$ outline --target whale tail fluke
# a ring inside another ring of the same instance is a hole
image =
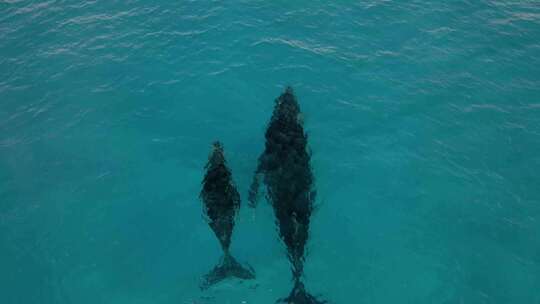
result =
[[[295,304],[324,304],[329,302],[320,299],[310,294],[306,291],[303,283],[298,280],[295,283],[295,285],[289,296],[286,298],[279,299],[276,303]]]
[[[249,279],[255,279],[255,272],[253,268],[249,265],[243,265],[238,262],[227,252],[220,260],[220,261],[209,273],[204,276],[200,285],[200,289],[204,290],[215,284],[220,282],[228,278]]]

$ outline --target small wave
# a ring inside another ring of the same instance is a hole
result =
[[[64,22],[60,23],[60,26],[69,25],[74,24],[81,25],[98,22],[109,21],[126,17],[134,16],[139,9],[132,9],[125,11],[119,12],[115,14],[107,14],[103,13],[83,16],[74,17],[69,19]]]
[[[473,104],[463,109],[465,113],[466,112],[474,112],[478,110],[490,110],[503,113],[511,113],[499,106],[492,104]]]
[[[38,3],[35,3],[21,8],[16,11],[15,14],[25,14],[33,12],[33,11],[42,10],[46,8],[51,4],[55,2],[54,0],[50,1]],[[10,3],[13,4],[18,2],[16,1],[14,1]]]
[[[315,45],[311,45],[303,41],[299,40],[291,40],[280,38],[264,38],[260,40],[251,44],[251,46],[256,46],[262,44],[282,44],[287,45],[291,47],[303,50],[319,55],[324,55],[336,53],[336,49],[335,47]]]

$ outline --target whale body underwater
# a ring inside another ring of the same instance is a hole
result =
[[[266,190],[266,198],[273,208],[279,236],[286,246],[288,259],[291,265],[294,288],[287,297],[278,299],[278,303],[303,304],[318,304],[329,303],[308,293],[302,281],[305,258],[305,247],[309,237],[310,218],[313,212],[316,195],[313,172],[310,165],[311,155],[308,146],[308,137],[304,130],[300,107],[291,87],[287,87],[283,93],[275,100],[275,106],[265,134],[265,148],[260,156],[249,191],[249,206],[255,208],[259,197],[259,190],[262,184]],[[203,189],[200,195],[203,202],[205,215],[210,226],[220,241],[224,254],[219,264],[208,274],[204,278],[200,288],[205,289],[229,277],[236,277],[242,279],[255,279],[255,273],[251,267],[239,264],[229,253],[229,248],[235,217],[240,207],[240,198],[232,179],[232,174],[226,163],[222,145],[216,141],[206,167],[207,171],[203,181]]]
[[[308,240],[310,220],[313,212],[316,195],[314,187],[314,178],[310,164],[311,154],[308,148],[308,137],[304,130],[300,107],[291,87],[287,87],[284,92],[275,100],[275,105],[271,119],[265,134],[265,148],[258,160],[258,165],[249,192],[249,200],[251,208],[256,206],[261,182],[266,187],[266,197],[274,210],[279,236],[286,246],[288,258],[291,264],[294,286],[289,296],[278,300],[283,303],[308,304],[327,303],[327,301],[320,300],[306,292],[302,279],[305,257],[305,246]]]
[[[215,142],[207,164],[205,167],[207,170],[203,180],[203,189],[201,190],[200,197],[203,203],[203,209],[208,223],[218,239],[223,250],[224,254],[217,266],[206,275],[204,277],[200,285],[201,289],[205,289],[221,281],[230,277],[235,277],[241,279],[251,279],[255,278],[255,273],[250,266],[243,266],[235,260],[229,251],[233,229],[235,225],[235,218],[240,207],[240,197],[232,178],[231,172],[227,165],[224,154],[223,147],[220,142]]]

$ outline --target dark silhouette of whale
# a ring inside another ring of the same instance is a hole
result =
[[[242,279],[255,279],[255,271],[249,266],[244,267],[233,258],[229,250],[232,233],[235,223],[235,218],[240,206],[240,196],[233,182],[231,172],[226,163],[224,156],[223,146],[219,142],[215,142],[211,153],[208,162],[205,167],[206,171],[202,184],[203,186],[200,195],[204,208],[203,208],[206,219],[209,225],[219,240],[224,254],[219,263],[204,277],[200,287],[204,289],[229,277],[236,277]]]
[[[286,246],[289,260],[291,262],[294,286],[293,290],[287,298],[279,299],[278,302],[300,304],[327,303],[307,293],[301,279],[303,274],[305,246],[308,239],[309,225],[315,199],[314,179],[310,165],[311,156],[307,146],[307,136],[303,128],[303,124],[299,105],[291,87],[287,87],[284,93],[277,98],[273,113],[265,135],[266,140],[265,149],[258,161],[258,165],[249,192],[250,207],[256,207],[259,186],[262,181],[266,187],[266,196],[273,208],[280,237]]]

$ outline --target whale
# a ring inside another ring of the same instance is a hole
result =
[[[218,263],[208,274],[204,275],[200,284],[200,288],[204,290],[215,284],[232,277],[240,279],[255,279],[255,272],[251,266],[241,264],[230,254],[230,247],[232,234],[235,224],[235,220],[241,203],[239,193],[232,178],[232,174],[226,163],[223,146],[218,140],[212,144],[212,149],[205,167],[206,171],[202,183],[202,189],[200,193],[200,198],[203,204],[203,210],[204,218],[219,241],[223,252],[223,255]]]
[[[280,238],[286,246],[287,256],[291,266],[294,287],[288,297],[278,299],[278,303],[310,304],[329,303],[308,293],[302,281],[305,257],[305,248],[309,235],[310,218],[313,212],[316,195],[313,172],[310,165],[311,153],[308,147],[308,136],[304,130],[302,115],[299,104],[292,88],[288,86],[285,90],[275,101],[274,109],[269,123],[265,133],[265,145],[264,150],[260,156],[249,191],[249,205],[255,208],[259,199],[259,191],[261,184],[266,188],[266,200],[271,204],[275,216],[278,233]]]

